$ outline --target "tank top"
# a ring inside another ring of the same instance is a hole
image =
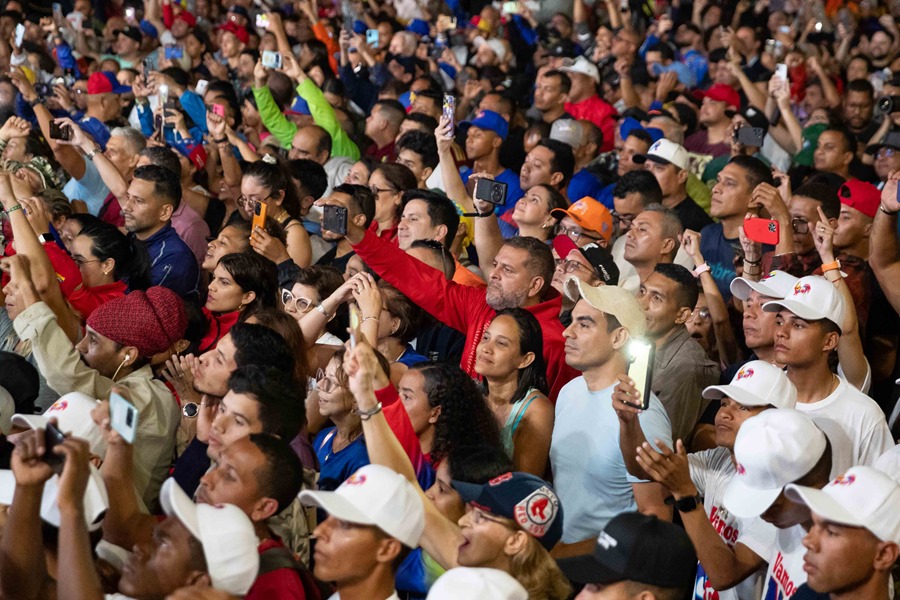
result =
[[[522,398],[513,403],[506,421],[501,429],[500,434],[501,442],[505,451],[510,458],[513,458],[514,441],[514,435],[530,405],[536,398],[539,390],[531,387]]]

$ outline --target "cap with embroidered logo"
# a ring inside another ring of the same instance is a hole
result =
[[[689,164],[689,159],[688,154],[684,147],[667,139],[663,138],[658,140],[651,145],[646,155],[635,155],[633,158],[634,162],[642,164],[649,160],[661,164],[672,164],[683,170],[688,168]]]
[[[796,389],[783,370],[769,363],[759,360],[746,362],[735,375],[729,384],[709,386],[703,390],[702,397],[708,399],[720,399],[727,396],[743,406],[772,406],[776,408],[795,408],[797,397]]]
[[[767,297],[781,299],[790,294],[798,278],[784,271],[772,270],[759,281],[755,281],[742,277],[737,277],[730,283],[730,290],[734,296],[743,301],[747,301],[752,291],[756,291],[761,295]]]
[[[560,219],[567,215],[571,218],[584,230],[598,234],[608,242],[612,238],[613,228],[613,219],[609,210],[600,202],[590,197],[583,197],[566,209],[558,208],[552,210],[551,215]]]
[[[509,128],[508,122],[498,113],[488,110],[483,110],[478,112],[475,118],[468,125],[484,130],[493,132],[498,135],[501,139],[505,140],[508,134]]]
[[[886,474],[874,468],[866,466],[857,466],[848,470],[821,489],[795,485],[788,485],[785,492],[787,497],[795,502],[807,505],[811,511],[827,521],[840,525],[867,529],[880,540],[900,544],[900,484]]]
[[[797,281],[789,294],[782,299],[768,302],[763,305],[763,310],[767,312],[777,312],[783,309],[788,311],[800,318],[808,321],[821,320],[829,320],[842,330],[846,310],[843,298],[831,282],[821,276],[814,275],[801,278]]]

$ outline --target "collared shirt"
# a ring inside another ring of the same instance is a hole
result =
[[[151,261],[151,284],[167,287],[184,298],[196,293],[199,275],[199,269],[197,261],[192,251],[179,236],[169,222],[163,228],[144,241]]]

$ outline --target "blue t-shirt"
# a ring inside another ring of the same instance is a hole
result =
[[[408,367],[425,362],[428,362],[428,358],[420,354],[413,348],[411,344],[407,344],[405,350],[402,355],[395,361]]]
[[[611,397],[614,386],[593,392],[589,390],[584,377],[580,376],[567,383],[560,392],[555,408],[555,418],[551,441],[550,458],[554,475],[554,485],[564,511],[562,543],[571,543],[596,537],[610,519],[623,512],[637,510],[632,485],[643,481],[628,474],[619,445],[619,421],[613,408]],[[651,395],[649,408],[638,417],[647,440],[658,439],[671,448],[671,426],[664,407],[655,395]]]
[[[524,196],[524,192],[520,187],[518,175],[508,169],[504,169],[494,180],[508,184],[507,193],[505,204],[496,206],[495,212],[499,217],[514,208],[517,201]],[[461,177],[464,185],[467,184],[469,178],[472,173],[472,169],[468,167],[461,170]]]
[[[723,298],[727,303],[731,298],[730,283],[735,277],[734,258],[735,254],[740,248],[739,238],[729,239],[724,237],[723,227],[721,223],[714,223],[704,227],[701,231],[701,237],[700,250],[709,267],[710,271]]]
[[[595,198],[611,211],[614,211],[614,199],[613,192],[616,184],[614,182],[603,187],[600,192],[598,197]]]
[[[337,431],[337,427],[330,427],[320,432],[315,439],[314,448],[320,467],[320,477],[318,481],[318,489],[326,491],[334,490],[360,468],[370,463],[363,435],[359,436],[347,446],[336,453],[332,453],[332,447]]]
[[[110,193],[109,189],[103,181],[98,170],[93,162],[85,157],[81,157],[85,162],[85,172],[81,179],[72,178],[67,182],[62,191],[70,201],[77,200],[84,201],[90,214],[97,216],[104,202]]]
[[[602,202],[602,198],[604,187],[601,181],[594,175],[586,169],[582,169],[574,174],[567,188],[567,194],[570,201],[575,202],[584,197],[589,197],[595,200]],[[612,208],[608,205],[607,208]]]
[[[168,288],[184,298],[188,297],[197,292],[199,269],[196,258],[191,250],[178,235],[171,223],[167,223],[162,229],[144,241],[151,263],[151,279],[152,285],[160,285]]]

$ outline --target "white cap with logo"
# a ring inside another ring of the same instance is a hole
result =
[[[795,502],[806,504],[811,511],[827,521],[840,525],[865,528],[881,540],[900,544],[900,484],[882,472],[867,466],[858,466],[850,469],[828,484],[821,490],[792,484],[788,485],[785,492],[788,498]]]
[[[708,399],[720,399],[726,396],[745,406],[766,406],[770,405],[776,408],[795,408],[797,397],[796,389],[783,370],[769,363],[759,360],[746,362],[735,375],[729,384],[709,386],[703,390],[702,397]]]
[[[96,531],[101,527],[103,518],[109,507],[109,500],[106,486],[100,471],[94,466],[90,464],[90,474],[84,495],[84,517],[89,531]],[[40,514],[42,520],[58,528],[61,522],[61,517],[57,500],[59,484],[59,475],[54,474],[43,486]],[[0,504],[11,505],[13,500],[16,484],[14,473],[10,470],[0,470]]]
[[[551,125],[550,139],[565,143],[576,150],[582,146],[584,131],[581,125],[575,119],[558,119]]]
[[[683,170],[688,168],[689,164],[689,157],[687,152],[683,146],[664,138],[662,138],[653,143],[650,147],[646,155],[635,155],[633,160],[638,163],[643,163],[649,160],[659,163],[666,164],[672,164]]]
[[[578,56],[572,65],[560,67],[558,70],[563,72],[570,73],[582,74],[589,77],[599,84],[601,79],[600,72],[596,65],[583,56]]]
[[[784,271],[772,270],[757,282],[743,277],[737,277],[730,283],[730,289],[733,295],[743,301],[747,301],[752,291],[756,291],[762,296],[781,299],[790,294],[798,278]]]
[[[765,312],[777,312],[783,309],[788,311],[800,318],[809,321],[826,319],[830,321],[842,330],[846,309],[843,298],[831,282],[821,276],[813,275],[800,278],[793,287],[790,293],[781,300],[776,300],[768,302],[762,307]]]
[[[299,496],[301,503],[310,506],[317,506],[336,518],[350,523],[375,526],[410,548],[418,546],[424,527],[424,506],[418,492],[406,478],[385,466],[372,464],[360,468],[334,491],[302,491]]]
[[[776,500],[785,486],[798,480],[810,472],[821,458],[826,448],[826,435],[815,425],[809,417],[797,410],[784,408],[765,411],[744,421],[739,430],[734,444],[734,456],[736,464],[736,474],[724,492],[723,499],[725,507],[739,518],[752,518],[762,515]]]
[[[91,453],[101,457],[105,457],[106,443],[101,430],[93,420],[91,413],[98,401],[80,392],[71,392],[62,396],[41,415],[21,414],[15,414],[12,418],[12,424],[20,427],[33,429],[44,428],[51,418],[56,418],[59,430],[63,433],[70,433],[74,436],[86,440],[89,444]]]
[[[497,569],[489,568],[455,567],[449,570],[439,577],[429,590],[426,600],[457,600],[461,598],[476,598],[480,600],[528,600],[528,594],[524,587],[515,579],[505,572]]]
[[[173,478],[169,478],[163,484],[160,495],[160,502],[166,515],[175,516],[202,545],[209,575],[214,588],[242,597],[250,588],[258,575],[259,563],[258,541],[253,523],[242,510],[231,504],[219,505],[197,504],[192,501]]]

